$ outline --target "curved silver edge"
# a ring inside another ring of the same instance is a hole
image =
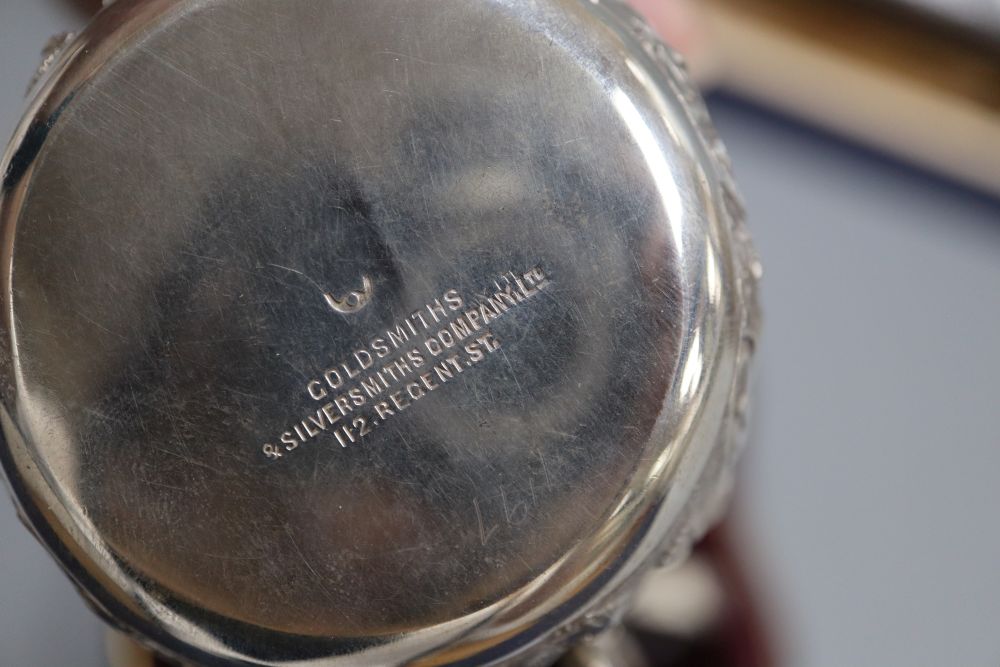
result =
[[[666,44],[645,18],[623,0],[590,0],[602,4],[632,35],[651,59],[663,68],[674,93],[683,101],[686,114],[707,152],[722,187],[720,213],[730,237],[738,291],[740,342],[734,383],[730,389],[728,405],[715,447],[692,497],[687,502],[680,529],[671,533],[655,551],[658,555],[616,589],[609,592],[567,625],[557,629],[526,653],[497,664],[506,665],[521,664],[538,667],[548,664],[575,644],[598,636],[622,622],[634,589],[649,569],[677,565],[688,557],[695,543],[723,518],[734,490],[737,464],[747,439],[750,407],[750,373],[761,329],[761,310],[758,296],[763,267],[749,232],[745,205],[735,180],[732,162],[701,95],[691,77],[687,64],[681,55]]]

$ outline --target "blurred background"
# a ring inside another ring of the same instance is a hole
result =
[[[669,40],[686,53],[733,158],[765,269],[763,303],[766,319],[756,376],[755,419],[727,543],[755,600],[777,664],[799,667],[1000,666],[1000,26],[1000,4],[994,0],[910,0],[900,3],[814,0],[636,0]],[[0,667],[104,666],[102,628],[52,561],[19,524],[7,494],[0,497]],[[65,0],[0,0],[0,142],[10,136],[26,102],[22,95],[41,59],[39,53],[51,34],[79,28],[97,3]]]

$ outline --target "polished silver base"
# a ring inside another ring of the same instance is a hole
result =
[[[583,0],[342,0],[118,0],[56,57],[5,159],[0,218],[4,259],[0,383],[5,441],[0,456],[25,518],[101,612],[168,655],[208,665],[494,664],[542,664],[621,619],[638,575],[656,563],[679,561],[723,506],[745,417],[746,373],[757,331],[754,292],[758,272],[724,152],[679,63],[640,20],[618,3]]]

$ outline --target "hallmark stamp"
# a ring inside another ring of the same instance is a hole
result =
[[[351,314],[356,313],[362,310],[368,305],[373,295],[373,285],[371,279],[367,276],[362,276],[362,290],[351,291],[342,298],[338,298],[329,293],[324,293],[325,300],[331,309],[341,314]]]

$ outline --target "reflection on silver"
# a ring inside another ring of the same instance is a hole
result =
[[[103,615],[167,654],[206,665],[545,664],[583,636],[609,628],[619,619],[636,577],[653,563],[677,560],[720,511],[745,420],[746,374],[757,331],[754,293],[759,272],[721,144],[678,62],[641,21],[617,2],[466,0],[292,0],[120,0],[107,8],[52,64],[3,161],[0,392],[5,443],[0,458],[26,521]]]
[[[623,627],[617,626],[597,636],[584,641],[563,659],[559,663],[559,667],[650,667],[650,663],[644,656],[641,648],[633,638],[627,633]]]

